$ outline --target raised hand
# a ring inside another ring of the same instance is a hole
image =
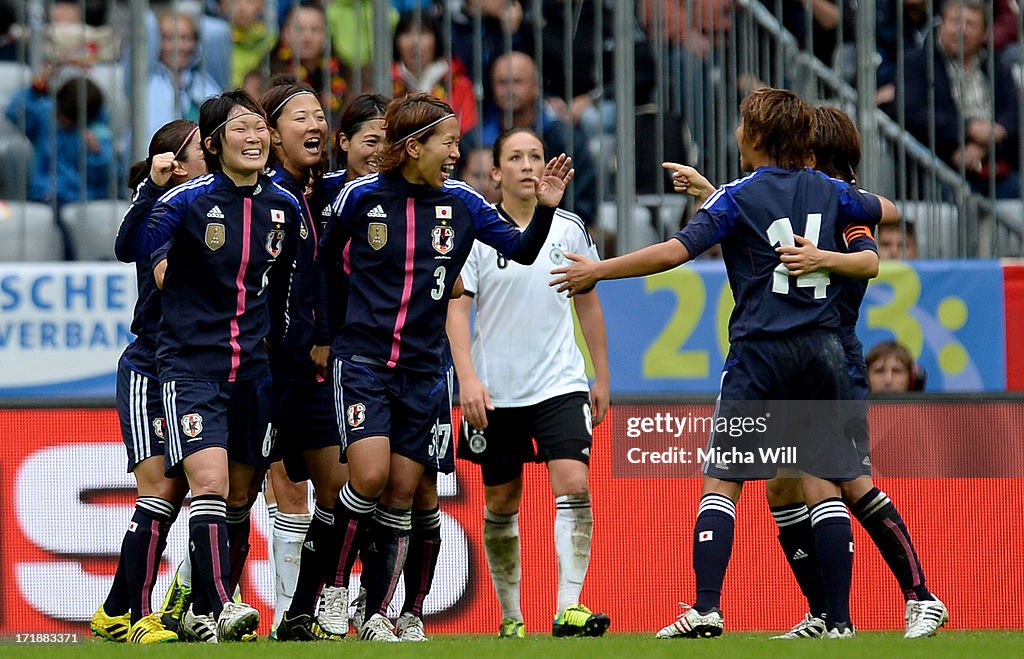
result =
[[[540,205],[551,207],[557,207],[561,200],[568,185],[574,177],[574,171],[571,158],[563,153],[549,161],[545,167],[542,178],[533,177],[536,193],[536,199]]]
[[[150,180],[155,184],[162,187],[167,185],[172,175],[176,165],[174,154],[170,152],[153,155],[150,172]]]
[[[683,193],[693,196],[702,204],[714,192],[715,188],[700,172],[691,166],[670,162],[663,162],[662,167],[673,172],[672,177],[673,188],[675,192]]]

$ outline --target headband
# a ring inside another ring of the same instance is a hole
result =
[[[315,95],[314,93],[308,90],[300,90],[289,95],[276,106],[273,111],[269,113],[268,117],[273,117],[277,115],[289,101],[298,96],[305,94]]]
[[[401,144],[419,134],[423,133],[446,120],[450,118],[453,118],[457,115],[449,113],[441,117],[421,128],[415,130],[411,133],[396,142],[396,146]]]
[[[176,160],[192,139],[199,130],[199,126],[195,125],[190,131],[187,136],[175,152],[174,151],[173,159]]]
[[[247,111],[230,117],[226,119],[213,130],[210,134],[211,136],[216,134],[220,130],[225,127],[227,123],[233,120],[246,116],[250,115],[254,115],[261,118],[265,118],[260,113],[252,111]]]

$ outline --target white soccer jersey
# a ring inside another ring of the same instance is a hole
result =
[[[461,273],[467,293],[475,297],[476,311],[472,344],[472,361],[478,377],[488,390],[495,407],[518,407],[531,405],[565,393],[590,391],[584,360],[575,340],[571,300],[548,285],[552,278],[550,271],[567,263],[564,252],[580,254],[596,260],[598,255],[581,219],[575,214],[557,209],[546,243],[533,265],[527,266],[505,259],[493,248],[477,241]],[[507,221],[508,217],[499,207],[499,211]]]

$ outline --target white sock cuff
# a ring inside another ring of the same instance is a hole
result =
[[[274,536],[286,540],[300,540],[304,538],[308,529],[312,517],[311,513],[280,513],[275,517],[273,532]]]

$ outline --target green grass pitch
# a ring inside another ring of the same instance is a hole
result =
[[[145,647],[118,645],[95,640],[65,645],[6,645],[0,649],[0,656],[42,659],[49,657],[99,658],[116,657],[231,659],[250,659],[254,657],[293,658],[341,656],[346,658],[415,657],[419,659],[474,657],[498,658],[513,657],[572,659],[598,659],[602,657],[697,657],[734,658],[783,656],[787,659],[845,657],[898,657],[902,658],[933,657],[1024,656],[1024,632],[1014,631],[940,632],[934,638],[906,641],[899,632],[865,632],[850,640],[834,641],[811,639],[792,641],[771,641],[767,634],[732,633],[718,639],[696,640],[687,639],[657,640],[646,634],[611,634],[599,639],[554,639],[537,633],[522,640],[500,640],[492,636],[437,635],[429,643],[407,644],[369,644],[350,639],[340,643],[278,643],[263,639],[251,644],[236,643],[216,646],[193,644],[172,644]]]

